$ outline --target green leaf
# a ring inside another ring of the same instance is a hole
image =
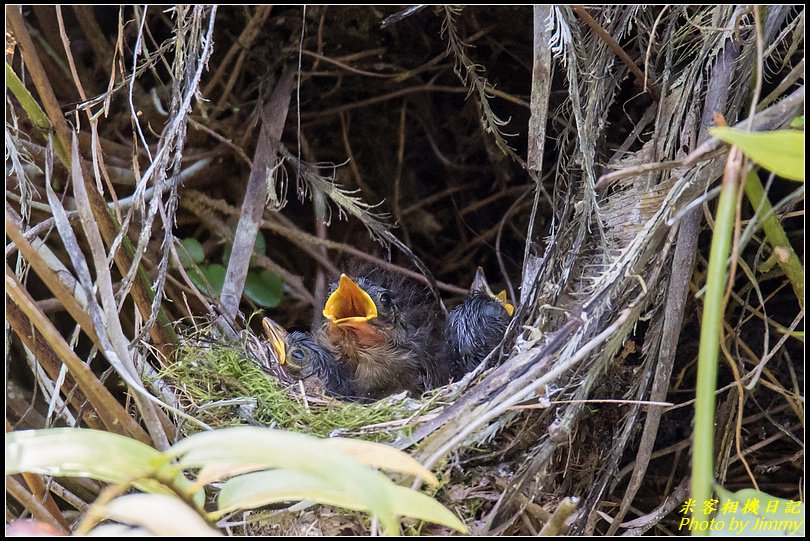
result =
[[[349,454],[356,459],[370,466],[394,472],[413,475],[436,487],[440,483],[433,473],[428,470],[417,461],[409,455],[390,446],[363,440],[336,437],[323,440],[327,446],[334,447]]]
[[[281,301],[283,294],[283,280],[278,276],[270,271],[266,270],[259,273],[249,273],[246,279],[244,290],[244,295],[258,305],[265,308],[271,308],[277,306]]]
[[[727,127],[715,127],[708,130],[711,135],[729,144],[735,145],[747,156],[760,165],[782,177],[792,180],[804,182],[804,132],[797,130],[781,130],[766,132],[749,132]]]
[[[74,428],[54,428],[41,430],[14,431],[6,434],[6,475],[29,472],[45,475],[88,477],[112,483],[117,483],[150,475],[168,463],[168,459],[156,450],[134,439],[104,431]]]
[[[141,526],[154,536],[221,536],[220,532],[210,527],[205,521],[200,514],[177,498],[164,495],[148,494],[134,494],[118,497],[97,510],[105,517],[122,523]]]
[[[192,494],[195,502],[202,506],[204,502],[204,493],[193,490],[191,482],[184,476],[179,468],[171,464],[168,456],[137,440],[106,431],[67,427],[37,430],[15,431],[6,434],[6,475],[27,472],[53,476],[86,477],[114,484],[130,483],[142,491],[159,494],[176,494],[158,479],[169,481],[177,488]]]
[[[237,476],[227,481],[222,485],[218,498],[218,513],[226,513],[239,509],[252,509],[274,503],[307,500],[352,510],[367,510],[364,504],[358,501],[349,493],[322,479],[299,472],[287,470],[271,470]]]
[[[349,494],[362,503],[372,514],[376,515],[387,533],[397,533],[398,525],[386,485],[394,483],[379,472],[362,464],[340,450],[327,446],[318,438],[302,434],[255,427],[237,427],[194,434],[171,447],[166,453],[179,458],[179,465],[186,468],[238,464],[257,465],[266,468],[277,468],[300,472],[322,480]]]
[[[223,265],[215,264],[211,264],[200,267],[200,269],[204,278],[202,291],[206,292],[211,297],[217,297],[222,290],[224,283],[226,273],[226,269]],[[197,286],[200,287],[190,273],[190,276]]]
[[[800,115],[793,120],[790,125],[791,128],[800,128],[804,127],[804,115]]]
[[[734,494],[718,486],[716,486],[720,501],[717,507],[718,511],[714,519],[715,529],[710,530],[710,535],[721,536],[736,535],[755,536],[794,535],[803,537],[805,532],[804,523],[805,515],[803,503],[777,498],[766,493],[752,489],[743,489]],[[753,502],[759,502],[756,511],[752,507]],[[768,505],[772,506],[776,509],[769,509]],[[733,506],[736,501],[736,511]],[[788,512],[792,508],[795,512]]]
[[[303,473],[280,470],[272,470],[238,476],[224,483],[219,496],[219,512],[229,512],[239,509],[250,509],[274,503],[308,500],[317,503],[359,511],[369,511],[362,501],[328,482]],[[436,500],[420,492],[391,483],[385,485],[394,507],[394,511],[397,516],[414,518],[446,526],[465,533],[467,529],[460,520]]]
[[[395,509],[398,514],[446,526],[463,533],[467,533],[467,528],[454,514],[433,498],[427,495],[409,488],[393,484],[391,497],[395,504]]]
[[[190,279],[200,292],[213,298],[214,294],[209,289],[208,281],[202,271],[199,267],[187,268],[187,273]]]
[[[193,238],[184,238],[179,245],[178,256],[184,268],[188,269],[194,265],[192,264],[199,264],[203,262],[205,258],[205,254],[202,244],[197,240]]]
[[[258,231],[256,241],[254,245],[254,252],[263,255],[267,255],[267,249],[265,237],[261,231]]]

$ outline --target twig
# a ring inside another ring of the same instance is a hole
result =
[[[647,92],[654,98],[656,102],[660,101],[660,92],[654,84],[650,83],[648,87],[645,75],[619,44],[601,27],[597,21],[593,19],[583,7],[579,6],[572,6],[573,11],[607,44],[635,76],[636,84],[643,92]]]
[[[277,143],[273,142],[280,139],[287,115],[293,89],[294,73],[291,69],[282,75],[262,113],[262,125],[250,175],[245,193],[241,214],[234,237],[233,246],[220,298],[220,309],[227,320],[235,321],[263,210],[267,200],[268,188],[267,174],[272,175],[279,164]]]
[[[401,200],[402,195],[401,190],[402,173],[403,167],[406,137],[406,125],[405,121],[407,106],[407,101],[403,101],[400,111],[399,134],[397,152],[397,162],[394,183],[393,208],[394,216],[403,233],[404,242],[409,245],[410,239],[406,226],[402,219]]]
[[[61,524],[59,518],[53,515],[49,509],[35,498],[12,475],[6,478],[6,489],[12,497],[25,507],[32,515],[37,520],[47,524],[62,534],[68,534],[69,532],[65,525]]]
[[[321,119],[330,116],[336,115],[340,113],[381,103],[414,93],[425,92],[441,92],[461,94],[468,94],[469,90],[463,87],[426,84],[402,89],[378,96],[342,105],[320,110],[316,112],[309,112],[302,113],[302,119]],[[493,89],[489,91],[495,96],[513,102],[528,108],[528,103],[504,92]]]
[[[149,436],[135,421],[102,384],[87,365],[80,359],[54,326],[37,308],[22,286],[16,279],[6,265],[6,291],[10,299],[25,315],[52,348],[54,352],[76,378],[77,382],[108,431],[132,437],[144,443],[149,443]],[[19,328],[14,331],[20,336],[26,334]],[[48,374],[54,379],[58,373]]]
[[[265,219],[261,221],[261,227],[283,236],[298,244],[308,244],[314,246],[322,246],[328,249],[342,252],[362,260],[368,261],[389,271],[400,273],[427,285],[428,281],[426,277],[419,273],[384,260],[367,252],[350,245],[320,238],[300,230],[291,222],[280,215],[274,215],[271,220]],[[228,215],[239,216],[239,211],[223,202],[211,198],[200,192],[188,190],[182,204],[191,210],[195,208],[192,201],[197,201]],[[457,295],[466,295],[469,290],[450,284],[438,281],[437,286],[444,291]],[[327,267],[331,271],[338,272],[334,267]],[[317,259],[316,254],[310,253],[313,258]]]

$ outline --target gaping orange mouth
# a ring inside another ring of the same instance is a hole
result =
[[[362,326],[378,316],[376,305],[367,292],[343,273],[340,278],[338,287],[329,297],[323,310],[323,315],[331,322],[339,326],[349,326],[353,327]]]
[[[279,364],[283,365],[286,361],[286,344],[285,340],[288,333],[283,327],[269,318],[264,318],[262,322],[263,329],[270,345],[273,354]]]

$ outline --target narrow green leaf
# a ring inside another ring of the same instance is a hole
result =
[[[737,146],[744,154],[760,165],[782,177],[792,180],[804,182],[804,131],[794,130],[780,130],[768,132],[750,132],[728,127],[715,127],[708,130],[711,135],[729,144]]]
[[[367,510],[366,506],[349,493],[322,479],[299,472],[287,470],[270,470],[237,476],[227,481],[222,485],[218,498],[218,513],[225,513],[240,509],[252,509],[274,503],[311,500],[317,503],[353,510]]]
[[[467,533],[467,528],[454,514],[433,498],[427,495],[409,488],[393,484],[391,497],[395,504],[395,509],[398,515],[410,517],[446,526],[463,533]]]
[[[735,219],[738,186],[735,179],[727,173],[723,179],[722,188],[717,205],[714,230],[712,234],[703,305],[704,309],[701,323],[695,396],[691,480],[691,497],[699,503],[711,499],[714,477],[714,448],[718,360],[723,319],[725,313],[724,294],[728,277],[728,262]],[[696,506],[691,517],[699,523],[707,519],[708,513],[701,504]],[[706,531],[696,530],[695,535],[708,535]]]
[[[270,271],[265,270],[258,274],[251,272],[247,276],[244,288],[244,295],[251,300],[260,306],[266,308],[271,308],[277,306],[281,301],[283,294],[283,280],[278,276]]]
[[[773,208],[762,184],[756,172],[752,170],[747,174],[744,190],[754,210],[758,211],[766,237],[774,250],[774,255],[778,255],[776,260],[789,280],[792,286],[800,306],[804,307],[804,266],[795,252],[777,216],[773,214]]]
[[[176,488],[192,493],[190,482],[175,465],[170,464],[170,458],[149,446],[131,438],[100,430],[65,427],[39,430],[15,431],[6,434],[6,475],[28,472],[44,475],[86,477],[109,483],[131,483],[142,491],[159,494],[173,494],[173,492],[157,479],[171,480]],[[194,495],[194,501],[202,505],[204,494],[200,492]]]
[[[201,468],[197,474],[194,484],[194,488],[201,488],[205,485],[232,477],[248,473],[265,469],[263,465],[238,462],[232,463],[220,463],[207,465]]]
[[[52,129],[52,124],[46,113],[42,109],[39,104],[16,74],[11,66],[6,61],[6,86],[18,100],[27,114],[32,123],[39,130],[46,131]],[[70,162],[68,153],[58,138],[54,138],[54,150],[63,165],[69,166]]]

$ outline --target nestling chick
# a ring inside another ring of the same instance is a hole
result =
[[[448,315],[444,331],[444,357],[449,364],[451,377],[456,381],[479,365],[482,360],[496,347],[503,337],[514,310],[514,306],[507,302],[505,291],[495,295],[491,290],[483,273],[483,269],[479,267],[467,298]]]
[[[355,396],[349,375],[344,368],[326,348],[318,343],[309,333],[295,331],[290,333],[271,319],[265,317],[262,324],[273,354],[279,364],[283,365],[290,374],[306,381],[305,385],[309,388],[325,390],[328,394],[339,397],[348,398]]]
[[[316,337],[339,361],[352,376],[352,387],[361,397],[380,398],[403,391],[419,393],[436,385],[446,383],[447,374],[441,372],[431,345],[434,340],[436,308],[428,291],[422,286],[398,274],[389,273],[377,267],[363,272],[354,280],[343,273],[329,297],[323,310],[326,321]]]

